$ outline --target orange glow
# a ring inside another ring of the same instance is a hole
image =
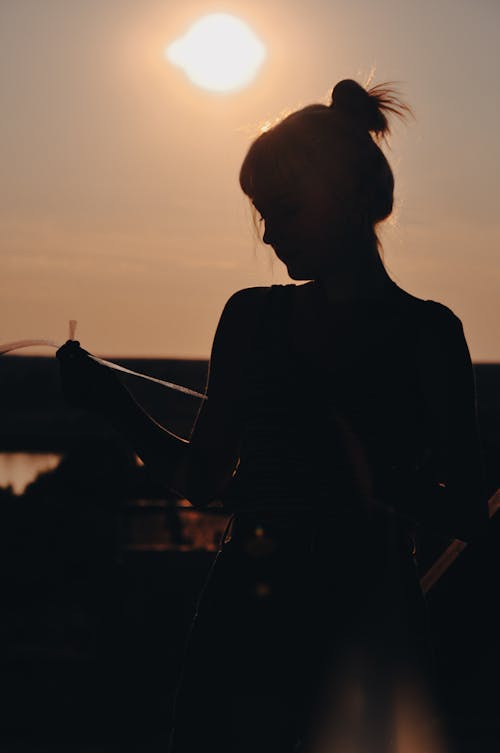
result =
[[[239,3],[233,12],[250,25],[267,47],[267,55],[251,85],[227,94],[201,90],[163,56],[165,46],[184,37],[192,23],[208,13],[226,8],[197,3],[118,3],[88,3],[78,0],[70,3],[32,3],[27,15],[23,3],[3,3],[6,20],[0,27],[7,77],[1,89],[3,160],[0,235],[0,343],[31,338],[66,339],[68,318],[78,319],[78,338],[89,351],[112,360],[123,356],[208,357],[222,307],[233,292],[241,288],[290,282],[285,269],[268,248],[257,248],[247,205],[236,181],[243,156],[252,140],[281,114],[314,102],[327,101],[333,85],[344,76],[364,80],[380,53],[380,37],[370,30],[384,29],[384,63],[376,70],[376,81],[399,79],[417,120],[394,130],[389,158],[396,174],[397,222],[380,226],[386,263],[395,281],[412,294],[446,303],[463,321],[473,361],[500,360],[498,325],[500,314],[498,249],[499,237],[497,179],[500,145],[497,135],[498,102],[484,92],[495,92],[499,3],[470,3],[470,14],[455,14],[451,24],[447,3],[434,3],[426,56],[422,57],[421,39],[427,16],[406,0],[396,21],[389,4],[366,3],[361,27],[356,6],[322,3],[313,14],[307,3]],[[468,118],[460,117],[466,90]]]
[[[170,44],[166,51],[167,58],[183,70],[191,81],[202,88],[216,92],[227,92],[241,89],[252,81],[266,56],[264,45],[244,22],[234,16],[224,13],[218,13],[205,16],[192,25],[184,36]]]

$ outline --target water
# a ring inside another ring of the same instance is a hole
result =
[[[2,452],[0,455],[0,487],[5,487],[12,486],[15,494],[22,494],[28,484],[36,478],[39,473],[56,468],[61,460],[61,455],[53,453]]]
[[[188,551],[195,549],[215,551],[227,523],[227,517],[207,515],[194,510],[186,500],[179,502],[179,509],[175,510],[164,500],[131,499],[121,510],[116,521],[122,548],[129,550],[161,551],[166,550]],[[62,455],[54,453],[0,452],[0,487],[5,488],[11,486],[15,494],[22,495],[28,484],[35,480],[39,473],[56,468],[62,459]],[[171,527],[173,522],[178,531],[179,541],[173,541]],[[173,521],[172,517],[177,518],[177,522]]]

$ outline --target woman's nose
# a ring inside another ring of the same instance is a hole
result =
[[[271,245],[271,240],[270,229],[268,223],[265,223],[264,227],[264,231],[262,239],[265,244]]]
[[[269,221],[265,221],[264,226],[264,233],[262,239],[265,244],[270,245],[274,245],[278,238],[279,234],[275,225]]]

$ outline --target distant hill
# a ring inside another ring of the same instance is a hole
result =
[[[113,437],[113,431],[103,422],[85,413],[69,408],[64,401],[60,389],[58,363],[54,357],[9,356],[0,357],[0,451],[48,451],[63,452],[81,440],[101,440]],[[474,368],[477,386],[479,417],[484,449],[488,486],[492,491],[500,486],[500,364],[476,364]],[[200,405],[199,400],[137,378],[124,376],[124,381],[148,412],[158,421],[182,436],[188,437]],[[119,363],[129,368],[204,392],[209,364],[206,360],[161,359],[119,359]]]

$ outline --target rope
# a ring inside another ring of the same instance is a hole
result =
[[[420,583],[424,594],[429,591],[448,569],[467,546],[464,542],[455,539],[443,552],[421,579]],[[168,388],[204,400],[208,399],[206,395],[186,387],[129,369],[107,360],[102,359],[89,353],[89,357],[99,364],[114,370],[144,379]],[[46,346],[58,349],[63,345],[50,340],[42,339],[33,339],[11,342],[0,346],[0,355],[20,349],[33,346]],[[489,499],[489,518],[493,517],[500,507],[500,490]],[[77,324],[76,320],[69,320],[69,339],[74,341]]]
[[[466,543],[456,539],[446,548],[430,568],[421,579],[420,583],[423,593],[426,594],[437,582],[444,574],[462,552],[467,547]],[[490,520],[495,515],[500,508],[500,489],[488,500],[488,511]]]
[[[206,395],[186,387],[129,369],[125,367],[103,359],[88,353],[89,357],[98,363],[108,368],[124,373],[141,378],[168,388],[203,400],[207,399]],[[30,340],[22,340],[0,345],[0,355],[24,348],[41,345],[59,349],[63,344],[47,339],[32,339]],[[69,340],[75,340],[76,324],[76,320],[70,320],[69,325]]]

